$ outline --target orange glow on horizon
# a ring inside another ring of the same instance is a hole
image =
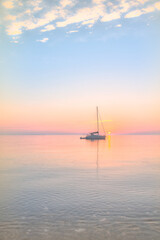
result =
[[[87,133],[93,131],[97,128],[96,123],[96,112],[94,107],[87,106],[79,106],[73,105],[68,107],[59,105],[52,106],[52,103],[48,104],[44,102],[43,104],[37,104],[31,103],[26,104],[7,102],[1,105],[1,112],[2,114],[0,120],[0,131],[46,131],[66,133]],[[103,105],[100,109],[103,124],[106,132],[119,133],[128,133],[152,131],[160,131],[160,115],[157,106],[149,111],[146,107],[141,113],[141,107],[139,110],[135,109],[130,110],[120,109],[115,107],[114,109],[108,108]],[[104,119],[112,119],[112,121],[107,120],[103,120]],[[129,105],[127,109],[130,109]]]

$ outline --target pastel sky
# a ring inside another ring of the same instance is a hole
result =
[[[107,0],[33,0],[0,0],[0,7],[0,125],[0,132],[48,131],[66,133],[83,133],[95,130],[96,126],[95,110],[98,104],[104,123],[105,129],[113,133],[160,132],[160,4],[160,0]]]

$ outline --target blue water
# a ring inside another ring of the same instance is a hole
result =
[[[96,141],[92,142],[84,140],[80,140],[78,136],[0,136],[0,144],[1,148],[0,161],[0,240],[19,240],[28,239],[39,240],[43,239],[66,240],[77,239],[96,240],[100,239],[117,240],[125,239],[132,240],[160,240],[160,144],[160,136],[113,136],[105,141]]]

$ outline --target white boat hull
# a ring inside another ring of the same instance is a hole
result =
[[[85,137],[80,137],[80,139],[94,140],[99,140],[104,139],[107,137],[104,135],[89,135]]]

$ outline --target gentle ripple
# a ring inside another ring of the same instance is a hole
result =
[[[109,145],[107,141],[91,142],[79,140],[79,136],[0,136],[1,153],[0,158],[1,173],[0,194],[0,240],[25,240],[29,239],[38,240],[44,239],[65,240],[69,240],[73,239],[78,240],[101,240],[105,239],[112,240],[152,240],[160,240],[160,193],[159,189],[160,157],[160,136],[113,136]]]

